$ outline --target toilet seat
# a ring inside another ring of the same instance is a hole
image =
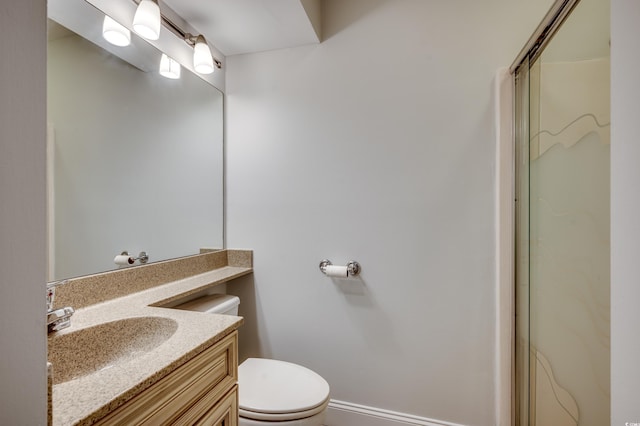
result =
[[[313,416],[325,410],[329,402],[329,385],[323,378],[316,373],[304,367],[287,362],[269,359],[249,358],[240,365],[238,371],[239,395],[239,411],[240,417],[269,421],[282,421],[300,419]]]
[[[328,398],[325,402],[313,409],[304,411],[284,413],[269,414],[251,411],[239,408],[239,416],[244,418],[272,422],[279,422],[302,419],[313,416],[320,413],[326,409],[330,400]]]

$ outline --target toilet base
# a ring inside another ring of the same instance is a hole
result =
[[[326,412],[326,410],[307,418],[273,422],[269,421],[263,421],[257,420],[241,417],[239,419],[239,426],[322,426],[324,423]]]

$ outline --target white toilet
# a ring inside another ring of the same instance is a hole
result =
[[[240,426],[319,426],[323,425],[329,400],[329,385],[320,375],[304,367],[292,363],[270,359],[250,358],[239,365],[238,373]],[[175,307],[180,309],[230,315],[238,315],[239,297],[228,295],[214,294],[195,299]]]

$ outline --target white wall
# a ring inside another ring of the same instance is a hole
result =
[[[612,78],[611,91],[612,135],[611,158],[611,239],[612,243],[611,262],[611,367],[612,425],[623,425],[627,422],[640,423],[640,367],[637,362],[640,351],[640,338],[638,308],[640,297],[640,288],[638,276],[638,260],[640,256],[640,224],[638,212],[640,208],[640,193],[637,186],[640,181],[640,168],[638,164],[640,157],[640,145],[637,138],[640,133],[640,103],[640,81],[638,75],[640,64],[640,52],[637,47],[637,41],[640,37],[640,3],[634,0],[612,0],[611,50]]]
[[[495,140],[492,82],[497,68],[509,65],[548,8],[551,1],[517,2],[502,0],[475,2],[337,0],[323,2],[323,44],[228,58],[227,178],[228,246],[255,249],[255,277],[229,289],[242,295],[241,313],[248,318],[241,335],[244,355],[259,355],[299,362],[317,371],[329,381],[334,399],[445,421],[478,425],[495,425],[495,254],[494,200]],[[362,263],[362,277],[348,281],[331,280],[319,273],[318,262],[324,258],[343,264],[352,258]]]
[[[0,344],[0,425],[46,425],[46,389],[45,290],[46,253],[45,240],[45,143],[46,117],[45,93],[46,73],[46,1],[41,0],[24,2],[0,1],[0,50],[3,58],[0,62]]]

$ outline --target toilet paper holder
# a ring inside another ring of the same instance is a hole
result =
[[[360,264],[356,261],[351,261],[346,265],[347,271],[347,276],[356,276],[360,273],[361,269]],[[319,268],[322,273],[326,275],[327,274],[326,270],[328,265],[333,265],[331,261],[327,259],[323,259],[319,264]]]
[[[127,257],[127,262],[129,265],[133,265],[136,261],[138,261],[142,264],[146,264],[147,263],[149,259],[149,255],[145,251],[141,251],[138,256],[139,257],[136,257],[129,255],[128,251],[124,250],[126,251],[122,251],[120,255],[115,257],[114,260],[115,263],[118,264],[118,258],[125,256]]]

